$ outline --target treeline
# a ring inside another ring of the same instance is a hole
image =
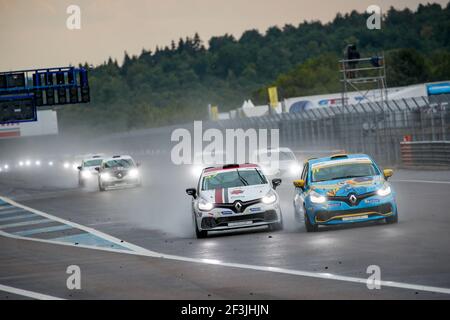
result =
[[[177,123],[206,118],[206,107],[209,103],[220,106],[221,111],[239,107],[245,99],[252,98],[261,103],[266,101],[265,90],[271,84],[277,84],[283,97],[335,92],[340,90],[337,60],[343,55],[343,50],[348,43],[356,43],[362,55],[370,55],[377,52],[385,51],[389,86],[406,85],[420,82],[450,79],[450,3],[444,8],[437,4],[419,5],[416,11],[390,9],[384,16],[381,30],[367,30],[366,25],[367,14],[354,11],[344,15],[339,14],[329,23],[323,24],[317,21],[303,22],[297,26],[271,27],[263,34],[255,30],[245,31],[239,39],[227,34],[219,37],[212,37],[206,46],[198,34],[172,43],[165,47],[157,47],[154,51],[143,50],[139,56],[131,56],[126,53],[122,65],[111,59],[90,71],[90,81],[92,102],[88,105],[82,105],[66,107],[59,112],[60,128],[64,131],[80,130],[84,127],[99,132],[128,130]]]
[[[386,68],[386,76],[389,87],[404,86],[412,84],[444,80],[450,80],[450,50],[435,50],[429,53],[421,53],[414,49],[394,49],[385,52]],[[278,87],[279,95],[283,97],[291,97],[311,95],[340,92],[343,88],[339,80],[339,68],[337,61],[343,57],[331,53],[321,55],[315,58],[311,58],[296,67],[292,70],[277,77],[278,78],[269,85]],[[263,104],[268,98],[266,87],[262,87],[253,94],[253,100]]]

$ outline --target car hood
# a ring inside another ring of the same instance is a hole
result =
[[[270,184],[264,184],[262,185],[256,185],[239,187],[229,188],[219,188],[211,190],[205,190],[201,191],[200,196],[206,200],[215,203],[232,203],[237,200],[244,201],[242,202],[263,198],[271,189]]]
[[[322,195],[327,196],[346,196],[350,194],[350,193],[361,194],[372,192],[378,190],[382,186],[385,181],[381,176],[371,176],[369,177],[361,177],[349,178],[343,179],[331,180],[320,182],[313,183],[311,189]]]

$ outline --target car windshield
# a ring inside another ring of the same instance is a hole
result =
[[[90,160],[84,161],[84,165],[85,167],[100,166],[102,162],[102,159],[97,159],[93,160]]]
[[[115,159],[113,160],[108,160],[105,164],[105,168],[110,168],[121,167],[125,168],[132,167],[134,166],[133,161],[130,159]]]
[[[211,174],[203,177],[202,184],[202,190],[212,190],[218,188],[229,188],[246,186],[253,185],[266,184],[267,180],[262,173],[257,169],[252,170],[229,170],[220,172],[216,174]]]
[[[279,160],[295,160],[295,157],[293,153],[291,152],[282,151],[280,152],[279,153]]]
[[[325,166],[312,167],[312,182],[317,182],[331,180],[349,178],[370,176],[377,175],[378,171],[375,167],[373,163],[369,162],[365,163],[356,163],[348,162],[346,163],[337,163],[333,165]]]

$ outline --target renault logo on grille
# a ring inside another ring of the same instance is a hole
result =
[[[357,201],[357,197],[353,194],[352,193],[349,197],[349,202],[354,205]]]
[[[238,201],[234,206],[236,210],[236,211],[241,212],[242,207],[242,203]]]

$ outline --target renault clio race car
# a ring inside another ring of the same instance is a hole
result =
[[[98,185],[100,191],[105,191],[106,189],[119,187],[134,186],[141,186],[141,179],[139,169],[138,171],[139,164],[134,161],[131,156],[123,155],[121,156],[114,156],[111,158],[104,158],[100,166],[95,169],[99,172],[98,177]]]
[[[98,155],[100,156],[93,156],[86,158],[81,161],[81,165],[76,168],[80,171],[78,171],[78,183],[79,187],[84,187],[88,181],[94,181],[98,179],[98,171],[95,169],[101,166],[103,160],[102,156]]]
[[[257,160],[257,163],[261,166],[263,173],[267,176],[273,177],[290,178],[298,177],[301,171],[301,167],[293,151],[289,148],[283,147],[284,148],[268,149],[259,149],[254,152],[254,156]],[[275,155],[276,160],[273,159]]]
[[[210,167],[203,169],[199,179],[197,188],[186,189],[186,193],[192,197],[192,215],[197,238],[205,238],[209,231],[219,231],[246,227],[267,226],[272,230],[279,230],[283,228],[283,221],[279,201],[279,197],[275,190],[281,183],[281,179],[273,179],[271,185],[258,166],[253,164],[246,164],[238,165],[234,164],[217,167]]]
[[[297,221],[304,221],[307,232],[313,232],[318,231],[319,225],[329,225],[344,224],[384,219],[388,223],[398,223],[398,214],[394,191],[387,180],[394,172],[389,169],[382,171],[369,156],[362,154],[340,154],[334,156],[315,159],[311,159],[305,163],[300,180],[295,180],[296,193],[294,200],[294,213]]]

